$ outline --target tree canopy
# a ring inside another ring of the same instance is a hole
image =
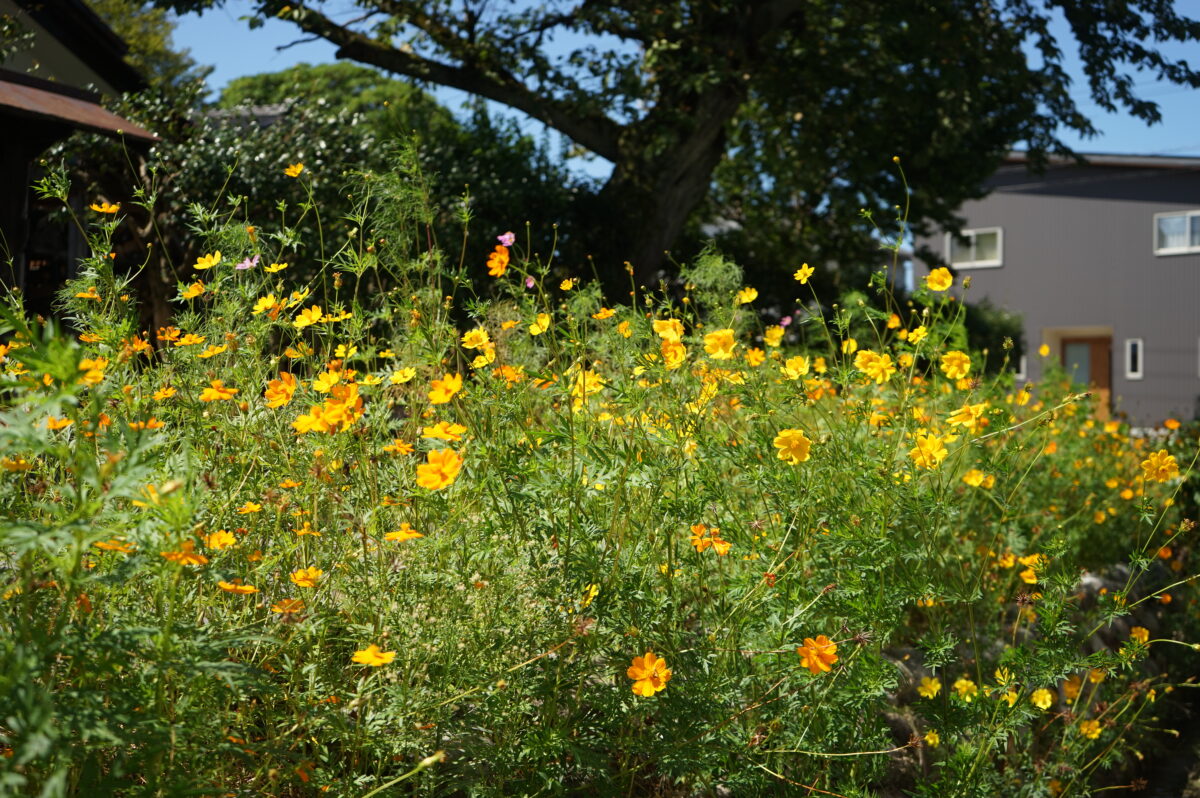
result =
[[[1069,47],[1080,52],[1091,97],[1107,110],[1122,110],[1151,123],[1159,120],[1158,106],[1136,94],[1132,72],[1148,71],[1161,80],[1200,87],[1200,73],[1155,49],[1162,43],[1200,41],[1200,23],[1177,12],[1170,0],[958,2],[951,0],[702,0],[673,3],[573,0],[527,3],[480,0],[361,0],[347,22],[345,4],[251,0],[252,24],[272,17],[294,22],[300,35],[322,37],[338,46],[337,55],[422,81],[461,89],[529,114],[614,165],[612,174],[587,215],[598,223],[592,249],[611,260],[629,257],[643,277],[653,274],[694,213],[731,222],[723,227],[788,243],[799,257],[861,255],[869,226],[858,221],[860,207],[878,213],[906,200],[892,157],[902,155],[917,220],[947,221],[961,200],[979,194],[981,182],[1013,144],[1026,147],[1036,159],[1052,151],[1067,152],[1060,131],[1095,132],[1070,93],[1065,61]],[[179,12],[201,11],[223,4],[224,0],[155,0]],[[1056,41],[1051,25],[1061,13],[1074,41]]]

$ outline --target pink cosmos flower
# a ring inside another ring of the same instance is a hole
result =
[[[501,245],[507,247],[511,247],[515,241],[515,235],[510,231],[498,236],[497,238]]]
[[[779,326],[787,328],[793,321],[792,316],[788,315],[783,317],[779,321]]]
[[[531,276],[527,276],[525,281],[526,289],[532,289],[535,284],[535,279]]]
[[[254,267],[259,263],[260,255],[256,254],[251,258],[247,258],[235,266],[235,269],[240,270],[247,270]]]

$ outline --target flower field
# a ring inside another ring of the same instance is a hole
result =
[[[1037,385],[1013,384],[1002,352],[968,352],[957,280],[939,269],[908,300],[893,299],[880,276],[857,301],[814,296],[807,264],[787,279],[800,307],[783,325],[764,325],[737,267],[709,251],[685,269],[679,291],[641,290],[607,301],[585,270],[545,262],[530,243],[505,233],[486,264],[486,296],[466,276],[481,268],[432,247],[417,217],[364,200],[364,216],[322,256],[296,257],[288,227],[256,227],[234,211],[197,213],[206,255],[184,271],[171,327],[139,330],[134,297],[107,257],[120,208],[98,205],[85,220],[94,253],[61,297],[69,330],[26,321],[16,294],[2,312],[0,450],[0,794],[56,796],[545,795],[1077,795],[1140,778],[1139,761],[1161,743],[1197,661],[1192,469],[1197,440],[1176,422],[1135,437],[1060,375]]]

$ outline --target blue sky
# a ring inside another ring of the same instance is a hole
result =
[[[282,50],[277,49],[301,38],[297,29],[289,23],[271,19],[263,27],[253,30],[239,16],[248,13],[248,4],[240,0],[231,0],[225,6],[203,14],[179,17],[174,44],[189,49],[196,62],[215,66],[208,83],[215,95],[230,80],[240,76],[281,70],[300,62],[319,63],[334,61],[334,47],[322,41],[297,44]],[[1148,128],[1142,121],[1122,114],[1107,114],[1089,100],[1077,59],[1067,64],[1075,78],[1073,90],[1082,110],[1103,133],[1090,141],[1064,134],[1064,140],[1080,152],[1176,155],[1200,155],[1200,91],[1156,82],[1151,75],[1135,75],[1137,90],[1143,97],[1159,104],[1164,119],[1160,124]],[[1200,46],[1162,48],[1171,56],[1187,58],[1193,64],[1200,62]],[[440,100],[455,109],[466,99],[462,93],[443,89],[436,92]],[[609,171],[606,162],[597,161],[582,168],[593,176],[602,177]],[[1065,52],[1071,52],[1059,25],[1059,40]],[[541,133],[540,125],[530,122],[529,132]]]

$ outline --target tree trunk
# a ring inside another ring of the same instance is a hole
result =
[[[692,212],[703,202],[709,190],[712,174],[723,155],[726,142],[726,126],[743,101],[741,87],[724,86],[700,98],[696,112],[676,134],[664,137],[660,121],[651,118],[622,138],[621,157],[597,199],[599,206],[595,221],[604,224],[604,229],[591,233],[602,246],[595,254],[602,276],[619,275],[620,285],[629,285],[624,266],[626,260],[633,266],[633,278],[637,286],[654,287],[665,271],[667,251],[678,238]],[[655,136],[653,141],[648,141],[642,130]]]

